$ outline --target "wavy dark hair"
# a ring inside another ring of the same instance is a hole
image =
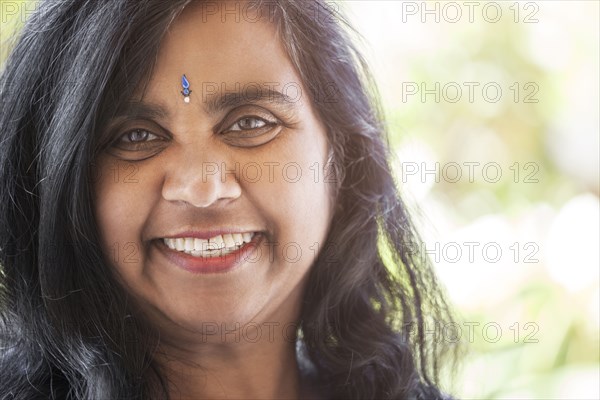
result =
[[[103,255],[93,211],[91,166],[98,151],[97,132],[102,125],[150,75],[160,42],[169,25],[191,0],[96,0],[54,1],[42,1],[21,30],[0,77],[0,396],[12,399],[155,399],[168,398],[168,383],[153,357],[158,341],[144,321],[136,315],[131,299],[110,272],[111,267]],[[257,1],[253,6],[266,7],[326,129],[333,156],[336,208],[327,242],[311,270],[302,307],[299,335],[320,376],[328,383],[332,398],[349,399],[442,399],[438,374],[450,349],[425,330],[427,317],[441,323],[453,320],[428,261],[411,251],[419,240],[391,173],[387,134],[374,85],[365,63],[351,40],[352,30],[335,6],[320,0]]]

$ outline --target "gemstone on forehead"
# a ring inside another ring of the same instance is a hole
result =
[[[185,74],[183,74],[182,77],[181,84],[183,89],[181,92],[184,97],[184,102],[189,103],[190,99],[189,95],[193,92],[189,89],[190,85],[188,80]]]

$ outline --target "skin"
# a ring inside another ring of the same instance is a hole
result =
[[[143,117],[128,112],[108,124],[116,143],[96,160],[95,210],[104,249],[117,276],[161,334],[161,345],[157,358],[167,372],[172,398],[293,398],[316,396],[302,385],[296,363],[295,332],[307,275],[328,232],[332,214],[331,189],[322,177],[328,151],[325,129],[317,118],[299,78],[276,33],[275,27],[267,22],[251,22],[229,16],[223,23],[220,15],[203,16],[201,7],[191,5],[174,21],[160,47],[158,58],[148,84],[132,97],[132,101],[161,106],[165,114]],[[242,231],[262,231],[266,235],[253,262],[247,261],[227,273],[194,274],[175,266],[154,246],[154,240],[192,229],[209,230],[217,227],[235,227]],[[239,105],[211,110],[210,103],[221,95],[222,84],[227,92],[247,89]],[[263,94],[269,85],[280,92],[287,83],[292,100],[279,104],[274,97],[253,101],[252,88],[260,87]],[[181,74],[186,73],[192,91],[190,103],[186,104],[181,93]],[[268,121],[281,121],[261,128],[260,120],[242,120],[253,115]],[[234,172],[209,174],[209,165]],[[260,166],[261,178],[256,180],[256,168],[243,168],[253,162]],[[300,166],[301,178],[296,181],[297,168],[282,168],[290,163]],[[293,243],[286,254],[282,248]],[[253,139],[240,134],[257,134]]]

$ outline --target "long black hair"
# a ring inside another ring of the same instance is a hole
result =
[[[159,341],[136,311],[125,290],[117,283],[103,254],[93,212],[92,165],[98,152],[97,131],[149,75],[163,34],[190,0],[43,0],[22,29],[0,78],[0,393],[8,398],[139,399],[168,398],[168,382],[153,357]],[[334,5],[320,0],[253,1],[258,10],[266,7],[317,113],[326,128],[331,148],[336,207],[328,239],[311,270],[302,307],[299,335],[320,376],[328,383],[332,397],[346,399],[381,398],[440,398],[438,370],[447,348],[426,330],[426,317],[441,323],[453,321],[428,261],[412,251],[419,240],[391,173],[387,135],[373,82],[363,59],[350,40],[349,27]]]

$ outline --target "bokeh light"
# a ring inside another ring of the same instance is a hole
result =
[[[420,250],[435,262],[439,276],[460,316],[462,339],[469,346],[462,368],[448,385],[460,399],[600,399],[599,311],[600,223],[599,182],[599,2],[590,1],[503,1],[499,2],[399,1],[340,1],[335,6],[347,10],[352,25],[364,38],[362,46],[376,76],[389,122],[396,161],[397,179],[418,220],[426,245]]]

